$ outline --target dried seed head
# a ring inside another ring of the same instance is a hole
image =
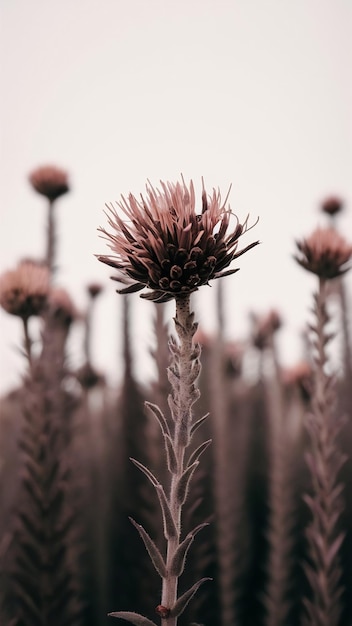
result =
[[[101,284],[97,283],[92,283],[87,286],[87,290],[89,295],[92,299],[96,298],[102,292],[103,288]]]
[[[97,372],[91,364],[87,362],[80,367],[75,373],[76,378],[84,389],[92,389],[92,388],[100,385],[103,386],[105,382],[104,376]]]
[[[269,311],[266,315],[260,316],[253,313],[251,314],[253,327],[252,330],[252,341],[254,346],[260,350],[263,350],[267,348],[271,345],[272,338],[274,334],[282,325],[282,321],[278,312],[274,309]]]
[[[29,176],[29,180],[34,190],[48,198],[52,202],[62,195],[68,192],[70,188],[69,189],[68,177],[66,172],[54,166],[45,166],[35,169]]]
[[[26,260],[19,263],[16,269],[8,271],[0,276],[0,304],[8,313],[27,319],[31,316],[41,314],[46,306],[49,292],[49,283],[50,279],[47,267],[34,262]]]
[[[220,192],[215,190],[209,197],[203,189],[202,202],[202,212],[198,215],[195,210],[195,194],[192,180],[188,187],[183,180],[175,184],[161,182],[161,191],[147,184],[147,196],[138,200],[131,194],[117,203],[117,208],[125,214],[127,221],[122,219],[113,205],[108,206],[108,220],[111,232],[99,227],[114,255],[109,256],[98,256],[99,260],[118,270],[116,280],[128,286],[119,293],[130,293],[149,288],[151,293],[140,296],[158,302],[164,302],[183,295],[187,295],[212,280],[237,271],[237,269],[224,271],[236,258],[259,243],[253,242],[243,249],[238,251],[238,243],[240,236],[248,230],[248,216],[242,225],[221,200]],[[230,226],[231,218],[235,218],[235,224]]]
[[[334,228],[317,228],[308,238],[295,242],[300,253],[293,257],[301,266],[325,280],[332,279],[341,275],[350,269],[347,265],[351,258],[352,254],[352,247]]]
[[[344,204],[343,205],[343,200],[337,196],[329,196],[322,202],[321,207],[322,212],[323,212],[331,216],[333,216],[341,212],[343,208]]]

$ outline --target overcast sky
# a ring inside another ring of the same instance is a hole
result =
[[[109,279],[110,269],[97,261],[94,254],[107,252],[106,244],[98,236],[97,227],[105,224],[104,203],[118,199],[123,194],[144,192],[147,179],[157,185],[162,180],[193,179],[199,191],[203,175],[207,188],[220,187],[224,197],[232,183],[229,203],[241,221],[249,212],[253,222],[259,216],[259,223],[243,241],[244,245],[257,238],[263,243],[239,260],[240,272],[225,280],[227,334],[236,338],[248,332],[248,311],[280,310],[284,321],[279,343],[283,361],[293,363],[301,354],[300,333],[306,321],[315,281],[294,262],[295,240],[309,234],[318,223],[326,223],[319,211],[320,202],[329,194],[341,195],[347,207],[339,222],[346,236],[352,239],[352,48],[352,2],[346,0],[94,0],[1,0],[0,56],[1,60],[0,271],[13,268],[22,256],[41,256],[45,247],[45,200],[29,187],[27,174],[39,165],[54,164],[69,171],[73,191],[57,203],[59,233],[57,282],[68,290],[78,306],[85,308],[87,283],[101,281],[105,290],[97,305],[93,355],[97,366],[115,380],[119,375],[121,297]],[[21,342],[20,321],[0,311],[0,393],[17,383],[25,365],[16,351]],[[154,338],[150,324],[154,306],[134,296],[132,300],[135,339],[139,346],[138,375],[151,371],[147,352]],[[208,331],[213,329],[215,289],[203,288],[195,300],[198,318]],[[69,350],[72,363],[81,359],[81,346],[78,338]],[[347,280],[350,295],[352,272]]]

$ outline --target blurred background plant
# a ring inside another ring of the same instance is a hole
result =
[[[153,341],[149,349],[155,364],[154,372],[141,383],[135,373],[139,350],[130,327],[135,296],[124,296],[120,333],[123,345],[123,369],[118,386],[106,384],[107,375],[96,367],[91,346],[92,338],[101,334],[95,315],[104,286],[97,283],[86,284],[86,310],[78,311],[74,301],[57,279],[56,251],[60,243],[57,224],[62,197],[43,194],[48,203],[48,227],[39,259],[20,258],[17,268],[7,268],[0,278],[0,304],[6,312],[19,318],[18,345],[24,362],[17,387],[0,398],[0,558],[1,625],[57,624],[101,625],[111,623],[106,614],[123,606],[140,612],[156,622],[155,608],[159,601],[159,584],[138,534],[128,520],[129,515],[162,540],[162,528],[153,490],[129,461],[131,456],[146,463],[167,482],[163,448],[152,417],[143,409],[145,400],[164,406],[170,385],[165,374],[170,359],[165,347],[169,331],[164,304],[145,304],[153,309]],[[352,583],[352,416],[350,303],[346,273],[325,281],[323,309],[320,302],[311,330],[296,339],[301,343],[302,359],[290,368],[281,365],[279,335],[286,325],[279,310],[251,311],[249,336],[239,336],[235,342],[226,338],[227,319],[222,305],[227,283],[211,292],[217,312],[218,330],[213,335],[199,328],[195,339],[202,344],[201,398],[195,406],[196,418],[210,410],[201,438],[214,440],[202,457],[202,467],[194,478],[193,497],[185,503],[184,533],[206,520],[202,541],[194,540],[180,584],[181,593],[202,576],[214,579],[201,588],[180,619],[180,624],[198,623],[205,626],[302,625],[349,626],[352,619],[352,598],[348,591]],[[324,368],[326,403],[339,461],[328,475],[333,496],[340,501],[328,518],[315,490],[314,467],[320,467],[318,434],[313,421],[322,402],[316,398],[317,368]],[[342,200],[335,197],[322,200],[320,218],[338,233]],[[334,621],[327,622],[317,584],[327,569],[333,589]],[[81,328],[81,365],[71,363],[70,338],[73,328]],[[321,524],[333,530],[327,552],[319,553]],[[318,359],[310,343],[311,332],[316,335],[320,327],[324,358]],[[324,339],[329,317],[332,336],[328,345]],[[57,168],[39,168],[42,173],[62,171]],[[336,426],[341,416],[345,422],[339,432]]]

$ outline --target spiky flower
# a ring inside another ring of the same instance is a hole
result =
[[[327,280],[335,278],[345,273],[349,268],[348,264],[352,255],[352,247],[334,228],[317,228],[309,237],[301,241],[295,242],[300,254],[294,256],[297,262],[306,269],[323,279]]]
[[[48,269],[44,266],[31,261],[25,261],[18,264],[16,269],[7,271],[0,276],[0,305],[9,313],[25,319],[33,315],[39,315],[45,308],[49,291],[49,274]]]
[[[68,174],[64,171],[54,166],[49,165],[47,166],[43,166],[36,169],[29,175],[29,181],[35,191],[48,198],[52,202],[69,191]]]
[[[97,256],[99,260],[118,270],[118,275],[114,279],[126,285],[119,293],[131,293],[148,287],[151,291],[140,296],[158,302],[164,302],[180,296],[186,296],[211,280],[236,272],[239,268],[223,271],[238,257],[260,242],[256,241],[238,251],[238,243],[240,236],[249,230],[248,215],[242,225],[226,205],[227,197],[223,203],[219,190],[213,190],[212,195],[207,195],[203,185],[201,213],[196,213],[196,201],[193,181],[187,186],[183,180],[175,184],[161,182],[161,189],[156,189],[149,183],[146,187],[147,195],[139,200],[132,194],[113,205],[106,205],[108,209],[108,221],[112,231],[110,232],[100,226],[99,230],[107,240],[114,255],[108,256]],[[118,210],[125,214],[127,221],[118,214]],[[231,228],[232,216],[237,221]]]

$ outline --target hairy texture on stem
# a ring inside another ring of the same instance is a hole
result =
[[[190,310],[189,296],[176,299],[176,314],[174,320],[178,340],[170,338],[171,361],[168,371],[171,388],[169,402],[174,423],[169,426],[159,407],[148,403],[148,407],[156,417],[162,431],[169,457],[169,470],[171,475],[168,496],[154,473],[149,470],[147,466],[135,459],[131,459],[135,465],[148,479],[155,489],[162,510],[164,535],[167,543],[165,559],[145,529],[133,520],[155,567],[162,579],[161,603],[157,606],[156,611],[161,618],[163,626],[176,626],[178,617],[184,610],[198,589],[206,579],[202,579],[195,583],[178,598],[178,579],[184,568],[186,556],[195,535],[201,527],[196,528],[182,540],[181,535],[181,512],[186,499],[191,479],[199,461],[195,459],[190,465],[185,453],[191,441],[191,431],[193,420],[193,405],[200,395],[196,384],[200,369],[200,349],[192,343],[197,326],[194,322],[194,315]],[[144,617],[139,614],[118,613],[113,613],[113,617],[123,617],[132,623],[143,623]],[[174,460],[170,461],[170,450],[172,450]],[[195,456],[201,453],[200,449]]]
[[[190,443],[191,437],[190,431],[193,419],[192,408],[199,396],[199,391],[195,385],[199,372],[199,351],[194,350],[193,339],[197,326],[194,322],[194,315],[190,311],[189,297],[176,299],[176,315],[174,320],[179,342],[171,341],[170,346],[172,357],[169,369],[169,377],[172,389],[171,394],[174,424],[173,433],[173,444],[176,456],[177,468],[171,479],[169,501],[171,511],[177,531],[177,537],[168,540],[166,562],[167,570],[171,572],[177,551],[179,550],[181,530],[181,512],[186,496],[189,483],[187,479],[193,474],[192,467],[187,469],[185,458],[185,451]],[[163,581],[161,603],[172,610],[177,600],[178,574],[169,574]],[[166,618],[165,625],[170,626],[176,625],[178,612],[174,612],[173,616]]]
[[[314,380],[312,400],[312,412],[307,422],[307,428],[310,436],[311,446],[307,458],[312,480],[312,493],[305,496],[305,500],[312,514],[312,519],[306,531],[308,543],[309,559],[305,564],[305,571],[313,596],[305,599],[306,614],[304,624],[311,626],[338,626],[341,612],[341,598],[343,591],[340,580],[342,575],[338,553],[345,535],[339,528],[339,520],[343,507],[341,495],[344,486],[338,481],[338,474],[346,459],[337,446],[337,437],[343,421],[336,418],[334,412],[335,405],[334,378],[327,373],[328,359],[326,347],[331,336],[327,332],[326,327],[329,320],[326,308],[326,282],[320,278],[319,290],[314,299],[315,323],[310,327],[313,334],[314,366]]]
[[[14,564],[12,575],[13,609],[13,624],[17,626],[53,626],[63,624],[78,626],[81,622],[81,607],[74,578],[76,554],[71,544],[71,540],[74,523],[74,512],[68,504],[68,492],[70,473],[65,452],[68,442],[69,425],[66,421],[75,407],[61,386],[64,375],[64,348],[67,332],[50,310],[46,313],[42,354],[33,366],[30,376],[25,381],[23,410],[24,422],[19,444],[23,452],[23,466],[21,472],[21,495],[15,517]]]

